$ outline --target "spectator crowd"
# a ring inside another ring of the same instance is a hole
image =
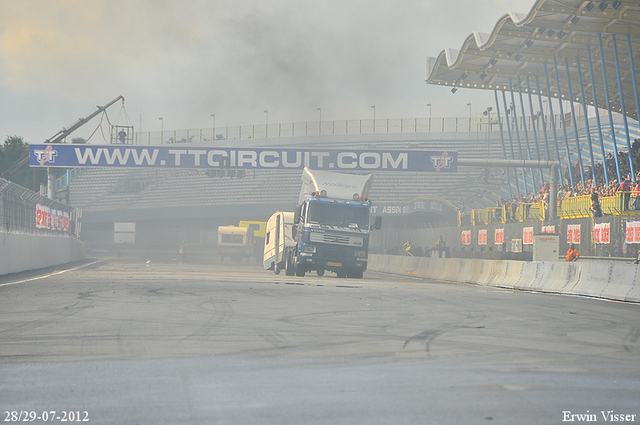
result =
[[[595,174],[596,182],[591,178],[586,179],[584,185],[582,184],[579,164],[573,164],[570,171],[566,171],[564,175],[566,183],[558,188],[557,195],[558,205],[570,198],[585,196],[591,196],[591,212],[595,217],[603,216],[599,198],[616,196],[619,192],[623,193],[621,210],[640,210],[640,171],[636,172],[636,179],[632,178],[631,170],[629,165],[627,152],[620,151],[618,155],[618,168],[613,154],[609,154],[605,162],[609,181],[607,185],[602,164],[596,164]],[[516,195],[509,199],[501,198],[496,205],[496,209],[505,207],[506,219],[529,218],[529,212],[532,204],[543,203],[544,207],[548,212],[549,190],[549,185],[545,183],[540,191],[526,195]],[[640,170],[640,142],[636,140],[633,147],[634,171]],[[584,176],[593,177],[592,167],[585,167]],[[617,180],[618,170],[623,177],[621,182]],[[465,206],[461,203],[460,212],[464,214]],[[517,211],[521,211],[522,218],[516,216]],[[569,184],[572,176],[574,185]]]

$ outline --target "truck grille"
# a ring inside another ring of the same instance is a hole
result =
[[[354,247],[363,247],[363,237],[357,237],[344,235],[340,235],[328,233],[314,233],[316,232],[310,234],[310,241],[313,242],[342,245]]]
[[[348,258],[349,259],[353,258],[353,254],[348,247],[334,246],[326,245],[328,246],[324,246],[318,247],[319,255],[328,260],[340,260],[342,261]]]

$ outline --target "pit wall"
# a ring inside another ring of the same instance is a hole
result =
[[[439,258],[384,255],[369,255],[369,270],[442,281],[462,283],[471,283],[485,286],[541,292],[588,296],[613,300],[633,302],[640,302],[640,278],[637,265],[627,263],[578,261],[570,263],[564,262],[533,262],[452,258]]]
[[[86,255],[83,242],[74,237],[66,236],[42,236],[0,232],[0,275],[15,273],[55,266],[85,259]]]

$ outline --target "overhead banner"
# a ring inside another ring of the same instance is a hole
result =
[[[441,151],[391,150],[345,150],[251,148],[233,149],[234,148],[178,147],[161,146],[157,147],[139,147],[133,146],[44,144],[30,146],[30,166],[35,167],[116,167],[139,168],[153,167],[166,168],[223,168],[268,170],[299,169],[306,167],[316,170],[383,171],[452,172],[457,171],[457,152]]]
[[[418,199],[405,203],[380,204],[372,205],[371,210],[372,214],[377,215],[407,215],[418,212],[423,212],[445,214],[449,214],[450,208],[445,203],[440,200],[434,199]]]

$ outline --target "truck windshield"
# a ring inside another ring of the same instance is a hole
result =
[[[369,223],[369,208],[352,205],[315,203],[309,203],[308,210],[307,221],[322,224],[347,227],[356,227],[362,229],[368,229]]]

